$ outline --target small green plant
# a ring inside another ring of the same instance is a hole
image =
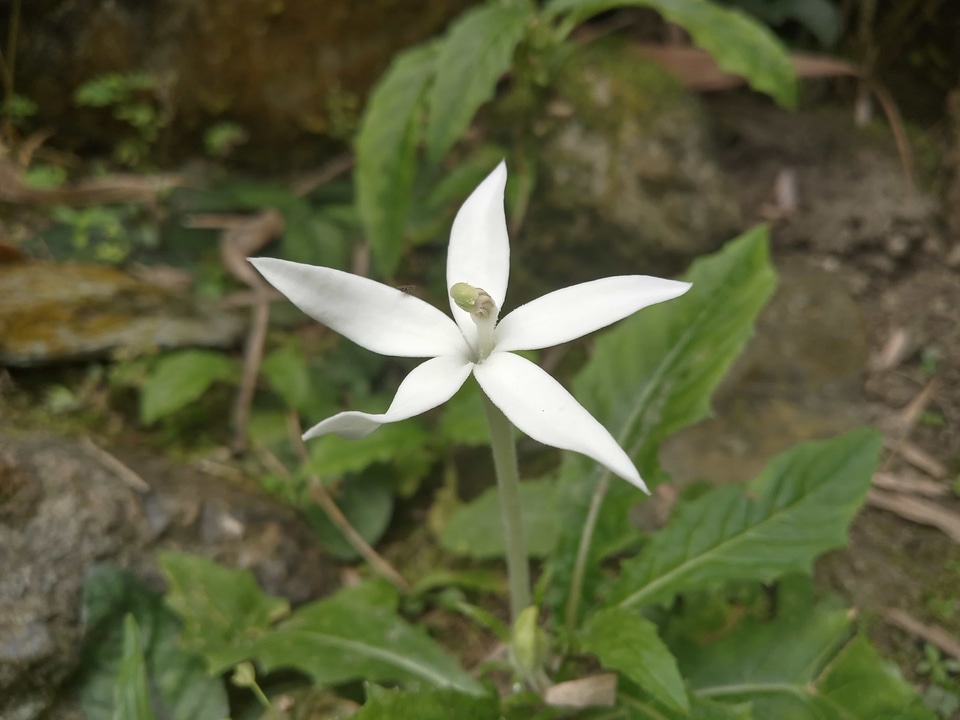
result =
[[[162,100],[159,84],[155,78],[144,73],[131,72],[127,73],[112,73],[88,80],[77,88],[74,94],[74,101],[79,107],[110,108],[114,117],[126,124],[133,130],[133,135],[118,142],[113,151],[115,161],[130,167],[138,167],[146,161],[159,138],[161,131],[169,121],[169,112]]]
[[[488,426],[499,486],[448,513],[439,540],[448,552],[476,562],[506,557],[512,623],[504,624],[467,593],[501,593],[499,586],[454,569],[396,585],[373,579],[294,609],[262,591],[249,573],[221,568],[202,558],[169,553],[160,559],[169,589],[165,604],[182,622],[175,665],[192,684],[234,672],[275,711],[281,701],[271,688],[270,672],[295,670],[315,690],[331,692],[363,680],[366,702],[355,717],[400,720],[539,718],[650,720],[822,718],[930,720],[933,716],[919,695],[877,655],[840,599],[818,595],[809,576],[816,556],[847,543],[847,528],[864,501],[882,448],[882,436],[868,427],[785,451],[750,481],[679,497],[664,528],[644,533],[631,522],[631,508],[646,499],[644,480],[653,486],[669,480],[658,459],[664,439],[710,414],[710,397],[752,333],[753,324],[775,285],[765,229],[755,229],[693,265],[680,282],[639,276],[613,277],[560,290],[519,308],[494,325],[506,287],[508,249],[503,208],[506,171],[501,165],[472,194],[455,222],[448,254],[448,282],[465,275],[484,285],[450,284],[456,321],[424,301],[364,277],[272,258],[256,258],[255,267],[306,310],[363,347],[402,357],[428,357],[403,380],[393,402],[367,395],[376,412],[342,411],[328,388],[349,382],[351,407],[373,383],[362,379],[360,350],[343,373],[330,363],[316,374],[292,343],[268,354],[262,374],[281,411],[263,429],[290,435],[285,420],[294,412],[314,420],[335,413],[307,432],[308,452],[290,478],[290,499],[311,517],[298,492],[300,477],[350,477],[337,495],[362,538],[380,537],[392,511],[391,481],[409,462],[429,466],[438,445],[416,417],[444,403],[467,381],[482,402],[440,411],[434,436],[475,437],[463,415]],[[237,366],[222,355],[189,349],[161,357],[147,375],[140,406],[145,423],[186,408],[217,382],[236,382]],[[471,633],[492,633],[510,648],[506,659],[471,672],[417,623],[425,608],[461,615]],[[590,358],[572,379],[572,394],[515,350],[546,346],[631,314],[597,335]],[[518,484],[511,422],[537,440],[566,450],[552,473]],[[163,686],[165,660],[151,655],[146,637],[142,648],[118,656],[138,671],[112,675],[115,698],[135,696],[142,684]],[[921,672],[929,673],[938,713],[949,708],[955,664],[931,650]],[[502,697],[492,689],[494,674],[507,675],[518,692]],[[532,588],[526,571],[531,554],[543,560],[540,581]],[[114,606],[112,633],[121,637],[119,619],[137,608]],[[197,720],[219,720],[224,716],[217,700]],[[342,559],[330,530],[314,526],[329,548]],[[170,688],[160,700],[170,709],[185,698]],[[223,677],[209,698],[223,698]],[[778,585],[776,604],[765,589]]]
[[[59,255],[80,259],[86,259],[107,264],[121,264],[136,248],[153,247],[158,243],[158,231],[155,223],[144,217],[142,208],[132,205],[100,205],[82,208],[61,205],[52,207],[51,218],[60,224],[61,235],[66,235],[68,247],[59,248]],[[55,245],[52,239],[47,244]],[[51,179],[58,179],[55,173]]]
[[[4,106],[3,114],[8,122],[15,126],[22,126],[24,122],[37,113],[39,108],[35,102],[31,99],[22,95],[14,94]]]
[[[960,672],[960,661],[953,658],[944,659],[938,647],[927,642],[924,646],[924,659],[917,664],[916,669],[918,673],[929,677],[930,684],[924,694],[924,699],[928,707],[945,720],[952,719],[960,708],[960,684],[956,677]]]
[[[229,121],[219,122],[207,129],[204,135],[204,144],[207,154],[216,158],[225,158],[236,148],[249,140],[248,133],[240,124]]]

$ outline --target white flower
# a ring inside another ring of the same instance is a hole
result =
[[[454,321],[438,309],[416,297],[369,279],[333,269],[268,258],[249,260],[269,282],[307,314],[366,349],[389,357],[431,357],[408,374],[387,411],[378,415],[347,410],[329,418],[305,432],[304,439],[332,433],[351,438],[364,437],[382,424],[400,421],[428,411],[451,398],[472,373],[488,397],[516,427],[539,442],[586,455],[640,488],[647,490],[633,463],[607,430],[555,380],[535,364],[510,351],[541,349],[563,343],[607,326],[643,308],[682,295],[691,286],[687,283],[645,276],[616,276],[577,285],[547,294],[512,311],[497,323],[508,285],[509,247],[503,200],[507,172],[502,162],[467,199],[454,220],[447,257],[447,289],[461,283],[459,291],[483,297],[487,314],[466,312],[451,296],[450,306]]]

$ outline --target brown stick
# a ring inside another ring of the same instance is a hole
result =
[[[148,493],[151,489],[150,485],[138,474],[112,454],[97,445],[90,438],[84,438],[82,442],[85,447],[101,461],[105,464],[125,483],[138,492],[143,493]]]
[[[349,170],[354,165],[354,156],[347,154],[334,159],[322,167],[299,178],[292,183],[291,190],[296,196],[301,197],[307,195],[318,187],[331,181]]]
[[[902,610],[894,608],[887,608],[882,611],[885,618],[893,625],[903,630],[937,646],[947,654],[960,659],[960,641],[945,629],[936,625],[928,625],[920,622]]]
[[[254,306],[252,314],[252,320],[249,328],[245,347],[243,367],[240,386],[235,397],[232,414],[232,425],[234,433],[231,448],[234,455],[241,455],[246,451],[248,442],[247,431],[256,386],[256,382],[262,360],[269,322],[270,310],[270,302],[264,297],[260,297]]]
[[[941,531],[956,542],[960,542],[960,517],[951,511],[944,508],[941,502],[934,502],[913,496],[875,489],[868,490],[867,496],[867,505],[886,510],[911,521],[935,527]]]
[[[385,578],[401,591],[408,592],[411,586],[380,554],[376,552],[356,530],[339,508],[322,483],[316,475],[310,475],[308,479],[308,489],[312,499],[323,509],[327,516],[357,553],[373,568],[375,572]],[[302,432],[298,415],[291,411],[288,422],[291,440],[298,455],[303,462],[309,461],[309,454],[302,438]]]

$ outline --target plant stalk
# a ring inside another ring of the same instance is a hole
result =
[[[587,563],[589,558],[592,538],[602,505],[608,488],[610,473],[605,471],[592,495],[587,517],[582,529],[570,585],[570,589],[565,610],[565,626],[568,634],[572,635],[576,627]]]
[[[519,478],[512,424],[484,393],[484,406],[490,432],[491,446],[498,483],[505,537],[506,553],[512,622],[516,621],[522,611],[532,604],[528,557],[523,532],[519,488]]]

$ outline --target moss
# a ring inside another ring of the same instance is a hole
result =
[[[676,111],[679,102],[688,111],[695,103],[676,79],[647,57],[631,41],[620,38],[609,38],[591,44],[569,56],[562,65],[555,85],[557,92],[577,109],[577,119],[589,129],[604,132],[615,132],[628,117],[642,124],[646,118]]]

